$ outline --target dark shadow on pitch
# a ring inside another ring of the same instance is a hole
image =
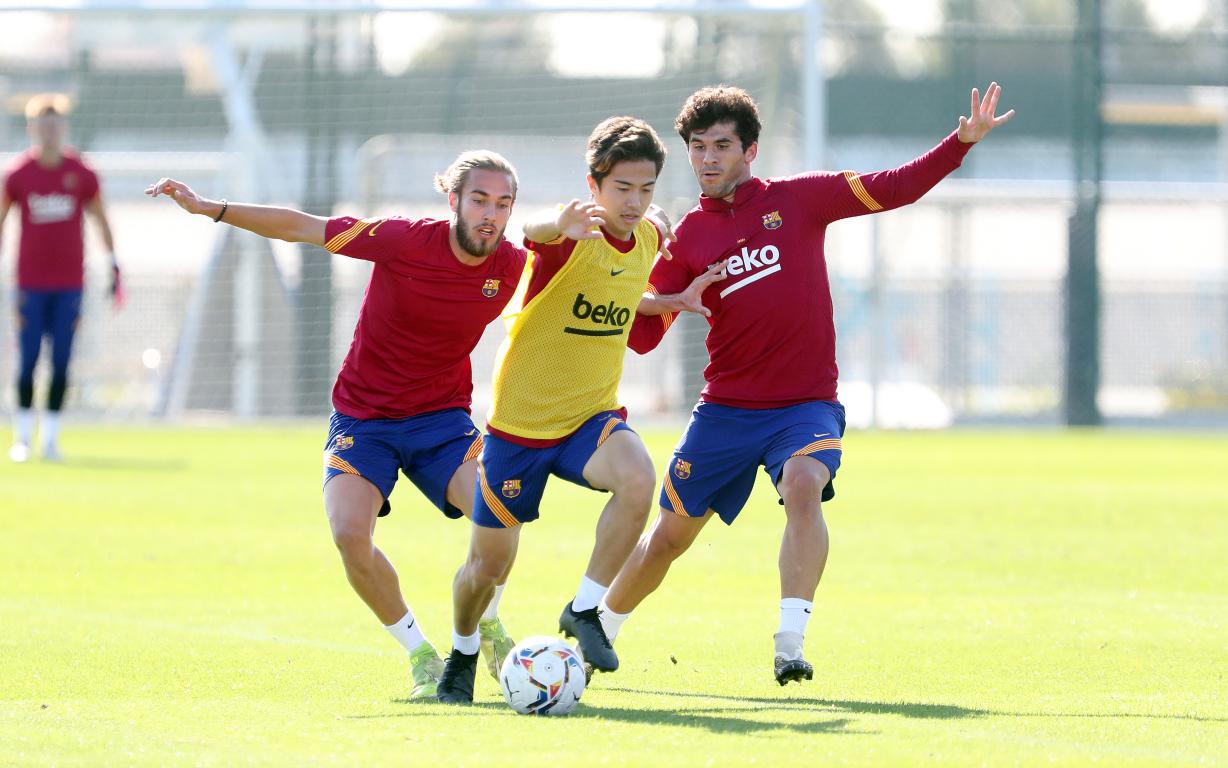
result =
[[[807,722],[775,722],[745,718],[729,713],[742,712],[762,714],[771,712],[774,708],[757,707],[742,709],[705,708],[698,710],[683,710],[648,708],[627,708],[603,706],[587,706],[582,704],[569,716],[573,718],[592,718],[607,721],[700,728],[715,733],[749,734],[773,731],[784,731],[809,734],[834,733],[850,734],[870,732],[849,730],[850,719],[845,718],[812,720]],[[795,708],[775,708],[779,711],[800,712]]]
[[[671,692],[620,687],[610,687],[605,690],[642,695],[655,695],[740,702],[759,706],[772,705],[778,708],[796,711],[811,708],[861,714],[890,714],[919,719],[951,719],[996,717],[1105,718],[1179,720],[1202,722],[1228,722],[1228,718],[1185,714],[1105,713],[1075,713],[1028,711],[1009,711],[961,707],[954,705],[901,702],[879,702],[829,699],[810,697],[753,697],[687,692]]]
[[[791,711],[801,711],[809,709],[818,709],[861,714],[892,714],[921,719],[955,719],[981,717],[1000,713],[951,705],[902,702],[897,703],[838,700],[801,696],[791,696],[783,692],[781,697],[738,696],[672,691],[654,691],[622,687],[611,687],[606,690],[643,695],[655,695],[737,702],[761,708],[765,705]]]
[[[745,706],[711,707],[682,711],[676,709],[611,707],[581,703],[568,717],[584,719],[589,718],[640,724],[670,725],[707,730],[714,733],[734,733],[745,734],[774,731],[786,731],[811,734],[826,733],[864,734],[873,732],[848,729],[851,721],[846,718],[813,720],[808,722],[776,722],[741,717],[742,713],[763,715],[774,711],[794,714],[806,711],[796,707],[755,705]],[[345,719],[379,719],[445,716],[468,714],[483,716],[497,712],[514,717],[510,709],[501,701],[482,701],[469,706],[446,705],[435,701],[399,698],[391,701],[396,704],[409,706],[405,711],[384,714],[350,715]]]

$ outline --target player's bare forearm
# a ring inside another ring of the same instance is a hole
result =
[[[108,253],[113,255],[115,251],[113,235],[105,210],[99,200],[96,198],[87,207],[87,211],[97,225],[100,237]]]
[[[683,308],[678,294],[662,295],[645,293],[636,309],[636,313],[647,316],[655,316],[682,311]]]
[[[324,246],[327,219],[289,208],[238,203],[225,203],[225,211],[220,222],[246,230],[267,238],[295,242],[307,243]],[[223,202],[211,201],[215,203],[213,219],[222,211]]]
[[[722,260],[712,265],[700,275],[694,278],[685,290],[676,294],[660,294],[649,291],[644,294],[637,308],[637,313],[647,316],[662,315],[687,311],[711,317],[711,311],[703,305],[702,296],[707,287],[713,283],[725,278],[724,270],[726,262]]]
[[[524,223],[523,232],[526,239],[535,243],[549,243],[558,240],[562,234],[557,223],[558,214],[554,211],[543,211],[533,215]]]
[[[189,213],[206,216],[211,219],[250,231],[263,237],[291,242],[300,242],[323,246],[325,241],[327,219],[293,209],[231,202],[205,198],[197,194],[187,185],[169,178],[164,178],[146,188],[145,193],[152,197],[164,194]]]
[[[3,226],[12,203],[11,199],[5,194],[0,195],[0,242],[2,242],[3,232]]]
[[[591,202],[584,202],[574,199],[560,209],[544,211],[531,217],[523,228],[526,239],[538,243],[552,243],[564,237],[574,240],[594,239],[602,237],[597,228],[602,224],[604,209]]]

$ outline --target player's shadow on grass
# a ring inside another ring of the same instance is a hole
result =
[[[582,704],[568,716],[572,719],[585,718],[641,724],[668,725],[703,729],[716,733],[746,734],[782,730],[808,734],[831,733],[870,733],[848,729],[851,720],[844,718],[816,720],[806,722],[785,722],[751,719],[738,716],[741,712],[765,715],[773,711],[797,713],[807,711],[797,707],[753,705],[743,706],[706,707],[680,711],[674,708],[665,709],[646,707],[629,708]],[[495,712],[512,714],[504,702],[476,702],[470,706],[459,707],[401,698],[393,699],[394,703],[411,705],[414,711],[392,715],[351,715],[348,719],[376,719],[389,717],[475,715],[487,715]],[[737,697],[711,697],[735,700]]]
[[[760,697],[680,692],[653,691],[622,687],[611,687],[606,690],[639,695],[655,695],[737,702],[760,708],[771,708],[793,711],[802,711],[816,709],[826,709],[859,714],[892,714],[921,719],[954,719],[1007,714],[943,704],[869,702],[783,695],[779,697]]]
[[[919,719],[949,719],[994,717],[1111,718],[1171,720],[1184,720],[1202,722],[1228,722],[1228,718],[1213,717],[1189,714],[1112,713],[1073,713],[1033,711],[1019,712],[961,707],[954,705],[901,702],[878,702],[826,699],[810,697],[752,697],[682,692],[668,692],[619,687],[611,687],[606,690],[639,695],[657,695],[739,702],[758,706],[769,705],[776,708],[796,711],[806,708],[830,709],[835,711],[862,714],[890,714]]]
[[[716,707],[684,710],[648,708],[627,708],[596,705],[590,706],[581,705],[569,716],[573,718],[592,718],[604,721],[619,721],[638,724],[668,725],[703,729],[716,733],[749,734],[761,732],[782,730],[809,734],[832,733],[867,733],[863,731],[851,731],[848,727],[851,721],[845,718],[813,720],[805,722],[776,722],[739,717],[735,713],[742,712],[766,715],[774,711],[798,713],[804,711],[794,707],[766,707],[762,705],[744,708]]]

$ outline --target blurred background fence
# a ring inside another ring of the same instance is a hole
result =
[[[613,113],[641,116],[656,126],[671,150],[657,198],[675,218],[693,205],[698,191],[671,123],[682,101],[697,87],[722,81],[744,87],[759,99],[765,126],[756,173],[780,176],[820,167],[866,171],[898,165],[925,151],[953,129],[973,86],[998,80],[1018,119],[973,150],[963,168],[916,206],[833,225],[827,245],[839,338],[842,395],[855,425],[942,426],[957,423],[1133,422],[1228,426],[1228,0],[973,0],[645,3],[631,11],[580,12],[591,5],[513,2],[398,3],[396,12],[367,3],[201,2],[197,9],[83,0],[72,11],[0,1],[0,163],[27,147],[22,110],[29,94],[65,91],[75,99],[70,138],[98,169],[128,284],[128,307],[114,314],[104,300],[101,246],[89,231],[91,276],[72,375],[71,409],[79,417],[121,420],[223,414],[245,419],[323,414],[370,274],[367,266],[311,248],[261,240],[140,195],[160,175],[181,178],[208,196],[287,205],[323,214],[446,216],[446,201],[432,190],[431,178],[465,148],[486,147],[505,153],[520,169],[522,191],[508,236],[519,240],[519,221],[535,210],[584,193],[583,142],[594,124]],[[704,322],[688,317],[644,359],[630,353],[622,397],[638,414],[682,417],[702,385]],[[5,225],[1,283],[4,407],[12,407],[15,347],[11,304],[17,216]],[[473,355],[480,415],[502,326],[494,325]]]

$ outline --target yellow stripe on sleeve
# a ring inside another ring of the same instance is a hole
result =
[[[345,231],[339,233],[325,243],[325,249],[332,253],[337,253],[346,245],[361,233],[367,226],[376,220],[360,219]]]
[[[843,174],[853,193],[858,199],[869,211],[874,212],[883,210],[883,206],[878,203],[867,191],[862,182],[860,176],[851,171],[845,171]]]

